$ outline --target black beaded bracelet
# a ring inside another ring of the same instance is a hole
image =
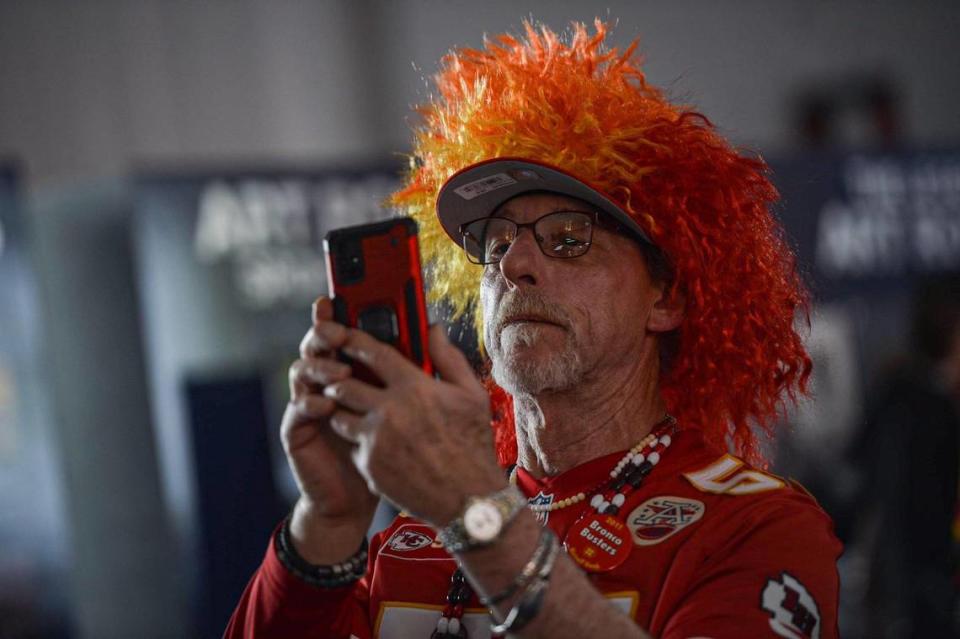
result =
[[[365,575],[368,552],[368,541],[364,538],[358,551],[344,561],[330,565],[314,565],[305,560],[296,550],[292,542],[290,528],[290,518],[287,516],[274,538],[274,546],[279,560],[286,569],[299,579],[317,587],[330,589],[350,586]]]

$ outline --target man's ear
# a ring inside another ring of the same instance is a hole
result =
[[[683,291],[676,285],[663,284],[660,292],[660,296],[654,304],[647,322],[647,329],[652,332],[668,332],[678,328],[685,315],[686,297]]]

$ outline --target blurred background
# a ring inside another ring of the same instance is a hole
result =
[[[948,384],[960,346],[957,276],[960,263],[960,2],[837,2],[774,0],[641,2],[356,0],[0,0],[0,638],[185,638],[218,636],[294,493],[276,434],[286,392],[286,370],[309,323],[309,303],[326,288],[320,241],[328,228],[386,217],[378,202],[395,187],[414,118],[409,106],[429,99],[427,81],[441,56],[455,45],[481,46],[483,33],[518,32],[522,18],[532,17],[558,29],[598,15],[615,23],[613,41],[623,46],[639,36],[649,80],[704,113],[734,142],[761,152],[771,164],[784,199],[779,211],[815,296],[809,338],[816,365],[812,397],[790,414],[787,434],[771,452],[775,470],[803,481],[835,518],[845,543],[841,626],[846,637],[948,636],[956,619],[952,527],[957,490],[957,390]]]

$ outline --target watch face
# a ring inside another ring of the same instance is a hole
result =
[[[478,542],[487,542],[496,538],[503,526],[503,518],[499,509],[492,503],[484,501],[474,502],[465,512],[463,519],[465,529],[470,538]]]

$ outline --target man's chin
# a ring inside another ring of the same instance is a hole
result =
[[[521,351],[514,351],[502,360],[494,359],[491,373],[495,382],[512,395],[523,395],[536,396],[544,393],[565,391],[577,384],[579,377],[579,369],[578,362],[568,361],[552,352],[540,357],[531,347],[526,347]]]
[[[553,325],[533,323],[529,324],[509,325],[500,333],[499,340],[501,348],[506,358],[513,358],[548,357],[554,355],[565,346],[561,328]]]
[[[543,344],[518,344],[504,350],[499,367],[495,363],[493,368],[501,370],[503,375],[511,379],[535,381],[538,377],[543,376],[546,371],[554,371],[561,366],[561,359],[556,351]]]
[[[526,371],[506,370],[498,371],[495,367],[492,374],[497,384],[511,395],[515,397],[520,396],[536,396],[548,390],[542,386],[541,381],[530,375]]]

